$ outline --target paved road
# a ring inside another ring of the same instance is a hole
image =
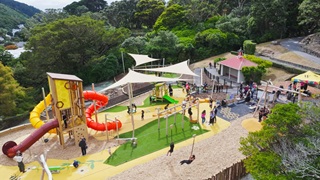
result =
[[[280,45],[297,54],[315,63],[320,64],[320,58],[309,54],[304,52],[299,42],[305,37],[298,37],[296,38],[290,38],[282,40],[281,39]]]

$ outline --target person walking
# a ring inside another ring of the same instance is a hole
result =
[[[206,120],[205,118],[206,116],[206,110],[203,110],[201,114],[202,122],[202,124],[204,124]]]
[[[86,140],[85,138],[82,138],[79,143],[79,147],[81,147],[81,151],[83,156],[86,155],[86,151],[87,147]]]
[[[23,173],[25,173],[25,166],[23,162],[23,158],[22,153],[18,150],[16,154],[13,159],[18,163],[19,171]]]
[[[141,120],[144,120],[144,110],[141,110]]]

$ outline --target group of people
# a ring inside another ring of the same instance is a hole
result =
[[[255,92],[257,87],[255,83],[253,81],[249,81],[249,83],[248,84],[244,86],[243,82],[240,83],[239,90],[239,94],[240,92],[239,97],[241,99],[245,99],[243,100],[247,103],[249,103],[253,97],[254,93]]]
[[[132,103],[132,111],[130,107],[131,106],[127,106],[127,112],[130,116],[130,113],[133,113],[137,111],[137,107],[135,103]]]
[[[211,110],[210,113],[209,125],[212,125],[217,122],[217,118],[216,118],[218,110],[216,106],[214,106],[213,110],[212,107],[212,103],[210,103],[210,105],[209,105]],[[201,114],[202,123],[203,125],[206,121],[206,110],[203,110]]]

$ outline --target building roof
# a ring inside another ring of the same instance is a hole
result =
[[[238,55],[220,62],[218,63],[220,64],[228,67],[234,69],[238,70],[242,70],[243,67],[247,67],[256,66],[254,67],[258,66],[257,64],[246,59],[239,55]]]

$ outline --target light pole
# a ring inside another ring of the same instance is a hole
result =
[[[170,125],[171,133],[171,142],[173,142],[172,139],[172,132],[173,124]]]
[[[191,155],[192,157],[194,146],[196,134],[193,134],[192,138],[193,136],[193,143],[191,153],[190,157]]]

